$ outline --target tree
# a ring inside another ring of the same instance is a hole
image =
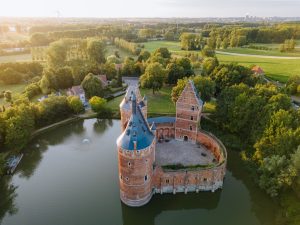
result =
[[[12,107],[8,108],[4,113],[5,125],[5,145],[7,149],[18,150],[22,149],[28,142],[32,133],[34,129],[35,121],[35,111],[33,105],[27,100],[20,100],[17,104]]]
[[[203,45],[203,40],[201,35],[192,33],[182,33],[180,37],[181,43],[181,49],[186,50],[201,50]]]
[[[166,78],[166,71],[167,70],[163,69],[162,65],[156,62],[157,63],[150,63],[146,68],[145,73],[141,76],[140,80],[141,82],[141,86],[145,88],[152,88],[153,92],[153,94],[162,87],[164,82]]]
[[[4,92],[4,95],[5,101],[11,103],[12,101],[12,92],[8,90]]]
[[[183,67],[175,63],[169,63],[167,66],[167,83],[170,84],[176,84],[178,79],[180,79],[184,77],[184,71]]]
[[[52,42],[47,50],[47,60],[49,67],[54,68],[60,67],[65,65],[65,62],[67,58],[67,47],[62,39],[61,41]]]
[[[46,33],[35,33],[31,35],[30,40],[31,46],[45,46],[49,44],[50,42],[50,41]]]
[[[262,164],[260,168],[259,169],[260,174],[259,181],[259,186],[263,189],[270,195],[274,197],[278,195],[280,190],[284,189],[283,188],[291,186],[293,182],[293,180],[296,176],[296,170],[293,166],[290,160],[289,160],[284,156],[273,155],[264,159]]]
[[[202,65],[202,75],[207,75],[211,74],[216,67],[219,66],[219,62],[217,58],[215,57],[208,57],[204,59]]]
[[[289,94],[294,95],[299,91],[297,90],[299,85],[300,85],[300,76],[298,75],[293,75],[295,76],[290,76],[286,84],[286,89]]]
[[[70,107],[75,114],[80,114],[78,113],[84,112],[84,106],[79,97],[77,96],[68,96],[67,99],[69,107]]]
[[[265,129],[262,137],[254,144],[255,150],[254,158],[258,161],[260,161],[267,157],[269,157],[275,154],[281,156],[288,156],[294,152],[296,148],[300,145],[300,127],[299,112],[294,112],[290,113],[290,112],[286,110],[281,109],[278,111],[273,113]]]
[[[218,93],[226,87],[228,87],[235,84],[244,83],[250,86],[254,86],[257,82],[262,82],[260,77],[254,77],[252,72],[251,69],[240,65],[234,64],[222,64],[218,66],[218,67],[214,69],[213,73],[210,74],[211,78],[216,82],[216,86],[217,92]]]
[[[108,80],[114,79],[116,77],[117,73],[117,71],[115,67],[115,64],[106,62],[106,63],[101,65],[100,69],[102,74],[105,74],[106,75]]]
[[[191,60],[190,59],[186,57],[181,57],[183,58],[179,58],[175,60],[176,64],[177,64],[183,68],[184,70],[184,76],[190,76],[194,74],[194,72],[192,68]]]
[[[143,50],[142,50],[138,57],[137,61],[142,62],[143,61],[147,61],[150,57],[151,55],[149,51]]]
[[[23,78],[22,74],[19,72],[9,67],[4,70],[5,71],[0,71],[0,80],[5,84],[9,84],[7,85],[14,84],[18,84],[22,82]]]
[[[213,49],[206,45],[202,50],[201,52],[203,57],[215,57],[215,51]]]
[[[105,45],[103,41],[99,39],[89,39],[87,43],[87,51],[90,59],[95,62],[101,64],[101,63],[105,63],[106,59],[105,56],[106,48],[105,50]]]
[[[39,127],[46,126],[66,118],[70,116],[73,112],[68,103],[67,98],[66,96],[61,96],[49,95],[48,98],[47,98],[40,102],[36,105],[36,125]]]
[[[212,96],[214,95],[215,91],[215,83],[209,77],[205,77],[197,75],[198,76],[196,76],[189,78],[179,79],[177,83],[177,85],[172,88],[172,94],[171,92],[172,100],[175,104],[184,89],[189,79],[192,79],[194,83],[196,89],[200,96],[202,100],[207,101],[209,101]]]
[[[169,59],[171,56],[171,54],[168,49],[169,48],[161,47],[157,49],[156,49],[153,54],[155,55],[159,55],[164,58],[167,59]]]
[[[84,79],[81,84],[85,92],[86,98],[89,99],[94,96],[103,97],[104,95],[104,89],[102,85],[102,82],[96,76],[91,73],[89,73]]]
[[[92,97],[89,101],[89,105],[90,104],[93,111],[98,113],[98,114],[104,111],[106,106],[107,101],[106,100],[106,99],[96,96]]]
[[[193,77],[194,84],[198,92],[199,94],[200,92],[200,96],[203,101],[210,101],[211,97],[213,97],[215,93],[215,86],[216,86],[214,81],[212,81],[210,77],[208,77],[198,76],[200,75]]]

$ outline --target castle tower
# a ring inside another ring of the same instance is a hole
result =
[[[203,105],[202,101],[199,97],[197,93],[196,89],[192,80],[189,80],[187,84],[182,93],[178,99],[176,103],[176,111],[175,134],[175,138],[179,140],[188,141],[195,143],[196,141],[198,131],[200,123],[201,113]]]
[[[123,203],[130,206],[140,206],[146,204],[151,199],[152,195],[153,164],[155,160],[155,136],[152,131],[151,131],[139,105],[138,105],[135,93],[132,93],[131,98],[131,115],[126,127],[122,134],[120,136],[117,141],[118,151],[119,174],[120,190],[120,197]]]
[[[132,113],[131,112],[131,98],[133,93],[134,93],[136,97],[137,103],[141,109],[143,114],[146,119],[147,117],[147,100],[145,96],[142,98],[138,87],[136,86],[129,86],[127,89],[125,96],[120,105],[121,124],[122,124],[121,128],[122,132],[124,131],[126,127]]]

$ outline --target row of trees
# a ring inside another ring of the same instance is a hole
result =
[[[125,51],[129,51],[131,53],[135,55],[139,55],[141,51],[141,48],[136,44],[132,42],[129,42],[124,39],[119,38],[115,38],[114,40],[114,44],[118,47],[125,50]]]
[[[280,52],[289,52],[294,50],[296,45],[296,43],[294,39],[286,39],[284,43],[280,45],[280,49],[279,47]]]

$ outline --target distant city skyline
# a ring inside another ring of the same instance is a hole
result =
[[[282,17],[295,17],[299,16],[300,0],[211,0],[149,0],[145,1],[141,0],[91,0],[79,0],[70,2],[66,0],[10,0],[1,2],[0,12],[0,16],[15,17],[54,17],[58,16],[65,17],[97,17],[101,18],[134,17],[160,17],[164,18],[173,17],[189,17],[193,18],[210,17],[243,17],[247,15],[261,17],[271,17],[275,16]]]

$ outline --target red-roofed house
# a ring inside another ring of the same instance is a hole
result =
[[[257,75],[265,75],[265,74],[262,68],[261,67],[256,65],[257,66],[255,66],[251,69],[254,74]]]
[[[96,75],[96,76],[102,83],[103,87],[105,87],[109,84],[107,78],[107,76],[105,75]]]

